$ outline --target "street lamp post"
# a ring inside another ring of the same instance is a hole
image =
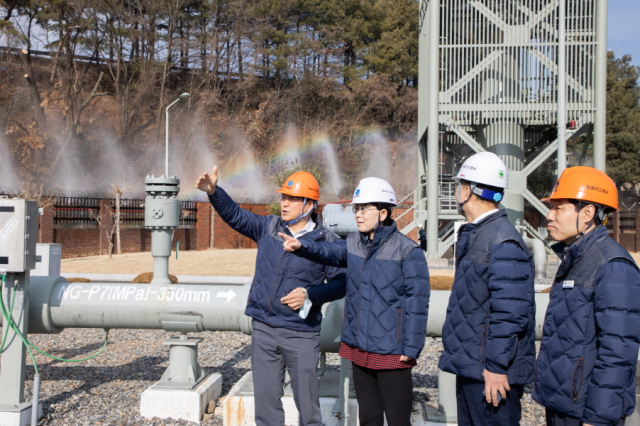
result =
[[[166,135],[165,156],[165,177],[169,177],[168,167],[169,161],[169,109],[175,104],[181,100],[188,98],[191,95],[188,93],[182,93],[176,100],[166,107],[166,127],[165,131]]]

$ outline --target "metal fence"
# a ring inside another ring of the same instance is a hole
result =
[[[186,201],[182,200],[182,207],[180,223],[179,228],[195,228],[196,222],[196,216],[197,210],[196,205],[196,201]]]
[[[94,228],[98,226],[98,219],[103,220],[102,224],[111,223],[115,220],[116,212],[115,199],[74,197],[57,197],[54,206],[54,228]],[[120,208],[121,228],[144,228],[144,199],[122,199]],[[197,213],[197,201],[189,200],[183,200],[179,228],[195,228]],[[101,201],[111,208],[111,214],[104,217],[99,217]]]
[[[59,228],[89,228],[98,226],[96,219],[99,213],[101,198],[67,197],[57,197],[54,206],[54,227]]]

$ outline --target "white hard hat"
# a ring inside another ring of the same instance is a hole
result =
[[[382,179],[374,177],[369,177],[361,180],[358,185],[353,195],[352,204],[358,204],[379,203],[390,204],[396,207],[397,203],[395,192],[391,185],[386,181]]]
[[[464,162],[455,178],[499,188],[508,188],[508,169],[502,160],[495,154],[488,152],[481,152],[473,155]]]

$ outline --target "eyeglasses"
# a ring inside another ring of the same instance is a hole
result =
[[[352,207],[353,209],[354,214],[361,213],[363,214],[371,210],[378,209],[374,206],[360,205],[355,205]]]
[[[290,195],[282,194],[280,200],[283,201],[296,202],[300,202],[304,199],[302,197],[288,196]]]

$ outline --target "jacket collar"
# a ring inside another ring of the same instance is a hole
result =
[[[474,230],[485,225],[501,218],[506,218],[507,216],[505,210],[500,210],[483,218],[480,222],[476,223],[470,223],[463,225],[460,230],[461,231],[464,229],[465,232],[469,232]]]
[[[567,266],[571,261],[580,257],[598,240],[602,237],[609,235],[606,227],[602,225],[597,225],[594,229],[585,235],[573,244],[569,245],[563,242],[558,243],[551,246],[552,249]]]
[[[314,229],[298,238],[302,239],[306,239],[317,240],[325,235],[326,231],[318,215],[315,212],[310,215],[312,220],[314,221],[316,225]],[[287,226],[280,216],[276,216],[278,219],[277,225],[278,231],[288,235],[293,236],[291,232]],[[281,237],[277,237],[283,240],[284,241]]]
[[[375,231],[374,237],[371,243],[369,241],[368,234],[360,233],[361,241],[364,245],[370,248],[376,248],[393,235],[397,230],[397,226],[394,220],[391,225],[387,226],[379,226]]]

